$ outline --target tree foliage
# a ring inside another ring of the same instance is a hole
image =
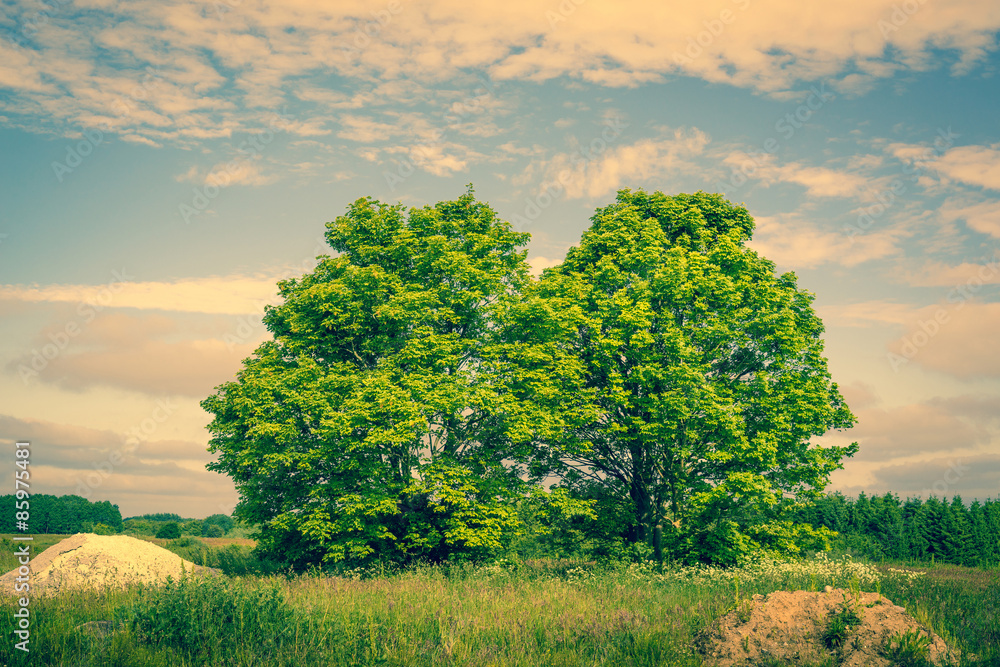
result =
[[[578,247],[571,248],[564,263],[542,276],[541,293],[561,300],[579,314],[570,346],[586,367],[583,388],[595,391],[599,418],[577,430],[582,447],[563,456],[568,480],[604,485],[634,511],[631,540],[653,539],[655,526],[663,526],[667,548],[690,559],[736,563],[752,550],[766,548],[788,553],[824,537],[791,522],[787,511],[825,486],[829,475],[856,447],[819,447],[810,440],[832,428],[850,428],[854,420],[831,378],[823,355],[822,324],[811,308],[812,295],[797,288],[794,274],[775,275],[774,264],[747,247],[754,225],[746,210],[709,194],[669,196],[622,190],[615,203],[596,212]]]
[[[562,429],[556,403],[561,372],[551,373],[561,353],[557,347],[534,343],[516,324],[525,319],[524,311],[541,306],[517,298],[529,280],[523,247],[528,235],[513,232],[488,205],[476,202],[471,190],[459,199],[409,211],[364,198],[353,203],[346,214],[327,225],[326,238],[339,257],[322,256],[314,272],[279,284],[283,304],[268,309],[263,322],[273,334],[244,364],[236,382],[227,383],[201,404],[213,415],[211,449],[221,455],[209,468],[232,476],[241,495],[235,516],[260,526],[261,552],[301,564],[319,561],[362,560],[376,554],[383,558],[439,560],[457,555],[480,557],[499,551],[517,524],[514,502],[539,466],[539,449],[534,445]]]
[[[854,423],[822,358],[822,325],[793,274],[775,275],[774,265],[746,247],[754,226],[748,213],[714,194],[668,196],[626,190],[593,217],[593,224],[562,264],[533,281],[525,264],[527,235],[516,233],[488,205],[476,201],[471,189],[459,199],[411,209],[360,198],[327,227],[326,237],[337,256],[321,256],[315,271],[279,284],[282,304],[268,308],[263,322],[274,337],[261,344],[236,377],[201,403],[212,418],[210,448],[219,458],[208,466],[233,478],[241,497],[234,516],[259,526],[259,548],[266,556],[296,565],[340,561],[484,558],[504,550],[518,534],[531,532],[559,553],[568,553],[574,539],[615,539],[641,544],[666,528],[665,547],[677,557],[735,563],[756,547],[789,553],[823,541],[828,533],[792,520],[796,503],[823,489],[830,472],[856,448],[819,447],[811,438]]]
[[[202,522],[203,535],[211,537],[216,535],[208,535],[208,530],[212,525],[216,526],[223,535],[228,533],[233,529],[235,522],[230,516],[222,514],[214,514],[205,518]]]
[[[855,500],[838,493],[823,495],[814,503],[799,510],[798,519],[803,522],[827,528],[838,533],[835,543],[837,547],[871,559],[932,560],[969,566],[986,566],[1000,563],[1000,500],[976,500],[967,506],[958,495],[950,501],[933,497],[926,500],[911,498],[902,501],[896,494],[888,493],[881,496],[868,496],[862,492]]]
[[[123,522],[118,506],[106,501],[90,501],[80,496],[75,495],[55,496],[47,494],[33,494],[30,499],[30,517],[29,524],[31,532],[38,534],[69,534],[92,531],[96,525],[102,524],[114,532],[122,532]],[[19,502],[13,494],[0,496],[0,533],[17,533],[15,522],[16,506]]]
[[[171,521],[164,524],[156,533],[155,537],[162,539],[175,539],[181,537],[181,526],[177,522]]]

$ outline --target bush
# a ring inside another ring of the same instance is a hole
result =
[[[181,524],[181,533],[189,535],[198,536],[202,535],[203,527],[201,520],[191,520]]]
[[[163,525],[156,533],[155,537],[162,539],[175,539],[181,537],[181,532],[179,524],[176,522],[171,521]]]
[[[257,658],[269,657],[282,645],[284,634],[292,624],[294,613],[275,584],[248,583],[221,577],[183,577],[178,580],[169,579],[162,587],[141,589],[136,602],[125,610],[123,621],[132,628],[143,643],[183,652],[196,663],[227,664],[249,647]]]
[[[213,524],[204,524],[202,534],[205,537],[214,538],[223,537],[225,533],[221,527],[217,525]]]
[[[208,536],[204,531],[208,530],[208,526],[214,525],[219,527],[223,534],[227,534],[234,528],[234,520],[229,516],[222,514],[213,514],[202,521],[203,529],[203,535]]]
[[[99,535],[114,535],[118,532],[114,528],[103,523],[98,523],[93,526],[92,533]]]

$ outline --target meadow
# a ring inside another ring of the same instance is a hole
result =
[[[825,585],[879,591],[962,651],[961,666],[1000,665],[1000,569],[893,562],[874,563],[824,555],[794,562],[763,562],[737,569],[656,566],[648,563],[602,564],[565,560],[504,560],[485,565],[419,566],[400,571],[375,568],[291,575],[254,561],[246,544],[184,538],[156,541],[186,557],[219,567],[233,576],[173,581],[164,586],[101,592],[76,592],[32,600],[31,653],[14,655],[9,638],[0,648],[0,664],[118,666],[256,665],[435,666],[702,665],[693,645],[698,631],[751,596],[781,590],[821,590]],[[0,564],[4,572],[14,567],[9,548],[3,548]],[[4,628],[13,622],[12,609],[7,604],[0,612]],[[62,536],[44,536],[54,543]]]

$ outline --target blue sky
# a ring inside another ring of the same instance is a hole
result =
[[[999,6],[993,1],[869,0],[806,6],[786,0],[728,0],[707,3],[507,2],[470,7],[450,0],[316,3],[54,0],[3,3],[0,49],[0,439],[33,441],[34,491],[112,500],[127,515],[160,510],[200,517],[231,509],[236,496],[227,478],[205,471],[208,417],[197,403],[233,374],[264,336],[260,308],[275,299],[275,281],[310,269],[325,226],[359,196],[418,206],[459,196],[468,184],[517,228],[532,233],[529,261],[536,272],[559,262],[618,188],[720,192],[746,206],[758,222],[753,246],[815,294],[833,374],[859,419],[858,427],[826,438],[861,442],[861,453],[832,478],[842,491],[996,498],[1000,483],[1000,163]]]

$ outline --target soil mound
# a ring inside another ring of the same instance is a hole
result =
[[[698,638],[698,648],[705,660],[704,664],[713,667],[746,667],[764,665],[807,665],[832,663],[846,667],[888,667],[892,664],[885,652],[909,632],[909,644],[923,644],[930,659],[935,665],[952,655],[941,638],[929,632],[902,608],[877,593],[861,592],[856,598],[848,590],[827,588],[825,592],[781,591],[764,596],[755,595],[709,626]]]
[[[122,535],[109,536],[81,533],[72,536],[47,549],[30,561],[30,595],[53,593],[73,588],[119,587],[134,583],[155,583],[163,581],[169,576],[180,577],[183,573],[216,573],[214,569],[196,565],[161,547],[145,541]],[[0,593],[13,594],[19,571],[15,569],[0,577]]]

